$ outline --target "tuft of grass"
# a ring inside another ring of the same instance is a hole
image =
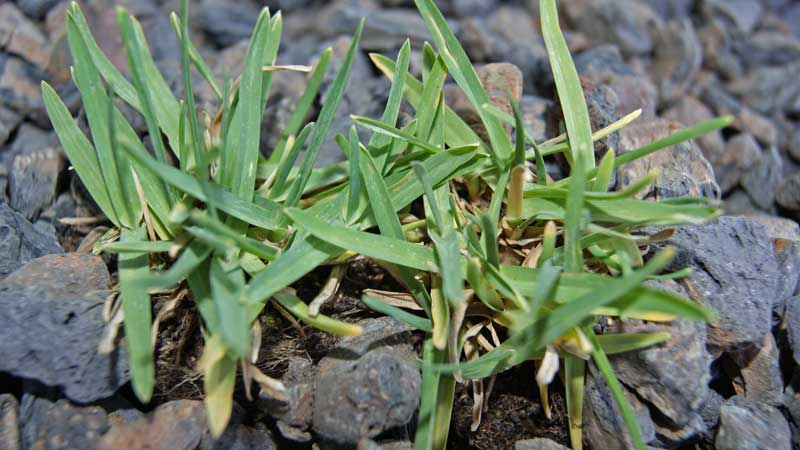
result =
[[[181,45],[185,99],[176,99],[157,70],[138,21],[123,9],[118,10],[122,39],[132,71],[130,81],[100,51],[76,2],[67,9],[67,34],[74,62],[73,78],[81,94],[90,130],[87,138],[50,85],[42,84],[43,101],[71,164],[109,221],[116,227],[118,240],[104,240],[96,249],[118,255],[124,321],[134,392],[143,403],[151,399],[156,378],[151,337],[153,308],[150,293],[167,292],[186,282],[203,325],[205,345],[201,362],[210,431],[219,437],[231,416],[233,388],[239,366],[248,388],[253,379],[274,397],[285,395],[281,383],[257,371],[257,316],[268,306],[321,330],[343,335],[360,334],[360,327],[318,314],[318,301],[309,307],[289,286],[321,264],[342,265],[358,254],[373,260],[400,282],[416,305],[386,303],[381,297],[364,294],[364,304],[426,333],[422,359],[422,397],[415,441],[417,450],[445,450],[456,382],[469,380],[475,394],[473,429],[490,398],[491,379],[499,372],[532,359],[539,365],[536,381],[547,412],[549,383],[563,366],[572,448],[582,448],[582,403],[586,361],[592,359],[612,391],[635,449],[646,447],[606,355],[639,349],[668,340],[666,333],[596,335],[592,326],[604,317],[667,321],[678,317],[710,321],[711,314],[693,301],[643,285],[645,280],[683,275],[661,273],[674,256],[670,248],[654,254],[647,245],[669,234],[641,235],[642,227],[671,227],[708,221],[720,213],[711,202],[700,199],[674,199],[660,203],[638,200],[633,196],[656,180],[652,173],[623,191],[607,192],[614,168],[731,123],[729,118],[714,119],[617,157],[610,151],[595,168],[593,142],[637,119],[636,111],[603,130],[592,130],[577,74],[559,27],[555,0],[540,0],[542,29],[564,118],[566,134],[539,144],[530,137],[512,100],[513,116],[492,105],[469,60],[433,0],[415,0],[434,42],[424,46],[422,80],[408,73],[411,46],[406,40],[395,61],[377,54],[370,58],[393,84],[381,119],[355,117],[348,136],[335,136],[348,162],[317,170],[313,169],[346,87],[363,28],[362,21],[314,123],[305,120],[319,90],[332,50],[326,50],[309,76],[307,87],[270,157],[261,157],[260,126],[277,60],[282,18],[265,10],[259,16],[240,75],[220,84],[189,40],[188,0],[182,0],[180,13],[170,18]],[[486,142],[447,106],[443,86],[451,75],[477,110],[490,142]],[[219,103],[205,129],[200,128],[191,84],[193,67],[209,83]],[[113,103],[117,96],[143,115],[151,139],[152,154]],[[571,165],[570,177],[550,181],[543,157],[562,152]],[[405,99],[416,115],[404,128],[398,128],[399,109]],[[373,133],[366,144],[361,143],[355,126]],[[404,224],[414,206],[425,214]],[[505,132],[504,123],[515,127],[515,140]]]

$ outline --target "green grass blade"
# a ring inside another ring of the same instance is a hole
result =
[[[613,174],[615,161],[615,154],[613,149],[609,149],[599,165],[595,179],[591,188],[592,191],[599,192],[606,192],[609,188],[609,184]]]
[[[44,103],[54,129],[71,164],[105,216],[118,227],[120,224],[106,187],[96,152],[92,145],[76,124],[67,108],[50,85],[43,81],[41,85],[42,95]]]
[[[572,150],[572,166],[565,222],[565,270],[569,272],[578,272],[582,270],[582,260],[580,244],[580,238],[583,204],[583,193],[586,181],[585,171],[594,167],[594,157],[591,128],[585,99],[576,70],[560,28],[555,0],[540,0],[540,8],[542,31],[550,62]]]
[[[195,210],[190,213],[191,221],[196,224],[223,238],[233,241],[239,248],[264,260],[271,261],[277,256],[278,252],[276,248],[268,246],[259,241],[245,236],[205,213]]]
[[[297,135],[307,117],[322,84],[329,59],[332,53],[332,48],[327,48],[321,55],[319,60],[310,78],[302,95],[296,103],[295,108],[275,148],[267,161],[274,164],[284,159],[284,155],[289,136]]]
[[[480,106],[486,103],[490,103],[489,98],[465,52],[454,34],[450,29],[444,17],[432,0],[414,0],[432,36],[440,55],[445,62],[450,73],[464,92],[480,116],[488,132],[493,152],[499,160],[504,161],[510,157],[512,147],[508,136],[499,120],[495,117],[485,112]]]
[[[437,271],[434,255],[431,249],[389,237],[353,230],[346,227],[321,220],[309,212],[295,208],[290,208],[284,212],[299,226],[317,237],[338,247],[359,253],[369,257],[424,271]]]
[[[114,253],[161,253],[168,252],[175,244],[171,241],[137,241],[119,242],[119,241],[100,246],[99,249],[105,252]]]
[[[247,355],[250,345],[250,328],[246,308],[242,300],[242,295],[245,281],[243,271],[236,265],[222,263],[221,259],[215,258],[211,261],[210,272],[210,284],[211,292],[219,319],[221,331],[225,344],[237,358]]]
[[[451,147],[457,147],[469,145],[479,145],[482,152],[489,154],[491,151],[476,133],[449,107],[445,107],[445,139],[447,144]],[[422,98],[422,83],[415,78],[410,74],[406,72],[404,78],[404,92],[406,100],[416,109],[421,104]],[[394,61],[379,54],[371,54],[370,58],[379,70],[389,79],[394,82],[398,81],[397,67]]]
[[[249,44],[240,81],[238,93],[239,102],[229,132],[226,146],[221,155],[218,179],[221,184],[227,187],[242,200],[251,201],[254,193],[256,168],[258,158],[261,132],[261,121],[263,110],[261,103],[263,76],[262,69],[270,27],[270,19],[268,10],[264,9],[258,19],[256,27]]]
[[[261,199],[254,203],[246,202],[216,184],[208,184],[209,193],[218,201],[217,206],[222,210],[236,218],[257,227],[270,230],[282,229],[276,221],[280,216],[280,206],[265,199]],[[165,182],[201,201],[208,201],[202,185],[197,179],[170,166],[159,163],[143,150],[135,148],[128,142],[123,142],[123,147],[136,162]]]
[[[150,297],[145,287],[138,280],[145,278],[148,272],[149,259],[147,253],[119,253],[118,260],[120,291],[124,315],[124,327],[133,389],[138,399],[144,403],[148,403],[152,395],[155,381],[155,372],[153,354],[151,343],[151,327],[152,317]],[[122,243],[145,241],[147,237],[144,228],[133,230],[121,229],[120,239]]]
[[[361,334],[363,330],[361,326],[336,320],[321,314],[315,316],[311,316],[308,311],[308,307],[302,300],[295,296],[290,294],[277,294],[273,296],[277,302],[291,313],[306,323],[318,329],[342,336],[356,336]]]
[[[606,354],[617,354],[642,349],[668,341],[670,338],[670,334],[665,332],[659,332],[657,333],[627,333],[596,335],[597,342]]]
[[[430,332],[432,331],[432,322],[428,319],[417,316],[402,309],[386,303],[378,299],[371,297],[368,295],[363,295],[362,300],[369,308],[377,312],[390,316],[415,328],[421,331]]]
[[[315,123],[311,122],[304,127],[293,143],[288,152],[285,152],[278,165],[275,172],[275,177],[269,192],[268,198],[275,200],[285,190],[286,182],[289,175],[299,154],[303,147]]]
[[[181,11],[181,19],[174,12],[170,14],[170,22],[175,33],[182,46],[185,47],[192,62],[199,72],[208,83],[218,100],[223,100],[223,93],[212,71],[190,39],[187,39],[185,43],[182,36],[187,35],[186,30],[188,27],[183,24],[188,25],[182,2]]]
[[[80,92],[90,129],[97,153],[97,158],[101,171],[115,214],[121,225],[131,229],[135,226],[134,218],[130,209],[130,200],[138,201],[129,176],[126,181],[131,182],[131,189],[123,190],[121,173],[118,167],[118,162],[113,150],[110,133],[111,127],[109,121],[110,101],[99,75],[78,32],[76,23],[68,17],[67,22],[67,34],[74,65],[73,70],[73,78]],[[126,194],[133,192],[134,198],[128,198]]]
[[[646,450],[647,448],[643,438],[633,410],[624,395],[623,388],[616,376],[606,355],[596,337],[591,327],[584,327],[584,332],[593,345],[592,357],[595,363],[602,374],[618,406],[621,415],[627,427],[633,445],[636,450]]]
[[[395,70],[394,81],[391,87],[387,103],[381,121],[385,124],[391,126],[396,126],[402,102],[405,85],[405,75],[408,70],[410,58],[410,41],[406,40],[398,53]],[[382,134],[373,134],[368,144],[368,148],[373,149],[382,149],[391,145],[392,139]],[[387,160],[390,155],[388,151],[381,151],[380,154],[375,155],[375,163],[382,173],[387,166]]]
[[[350,168],[350,172],[348,188],[348,202],[345,216],[347,221],[355,219],[361,194],[361,187],[360,162],[361,154],[359,138],[356,128],[352,124],[349,134],[349,138],[350,152],[348,156]]]
[[[316,124],[313,130],[309,145],[302,161],[299,172],[285,203],[288,207],[297,205],[308,181],[322,145],[327,135],[337,109],[345,90],[360,41],[364,23],[362,19],[352,40],[351,44],[333,83],[328,92],[327,97],[322,107]]]
[[[572,450],[582,450],[583,408],[585,372],[585,361],[572,355],[565,355],[564,360],[565,372],[564,377],[566,396],[566,403],[569,426],[569,433]]]
[[[209,181],[209,169],[206,155],[205,140],[201,134],[197,116],[190,67],[191,51],[194,47],[190,43],[188,20],[189,14],[189,7],[188,0],[181,0],[182,29],[180,29],[180,37],[185,35],[186,39],[181,39],[182,53],[182,65],[185,108],[180,115],[183,123],[188,116],[191,151],[180,156],[187,161],[181,160],[182,169],[189,166],[189,155],[192,155],[191,160],[195,163],[202,185]],[[210,201],[209,206],[211,213],[215,213],[215,203]],[[186,136],[184,131],[180,131],[180,136],[182,143]],[[210,79],[213,83],[213,74]],[[204,190],[208,191],[205,185]]]

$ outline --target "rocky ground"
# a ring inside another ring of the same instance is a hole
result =
[[[683,228],[670,241],[680,251],[674,267],[692,267],[693,274],[680,282],[662,282],[662,288],[680,290],[717,311],[718,321],[708,325],[679,321],[666,325],[629,321],[613,325],[620,331],[670,331],[673,340],[657,347],[612,358],[641,426],[651,448],[800,449],[800,304],[796,295],[800,273],[800,49],[800,2],[787,0],[572,0],[560,2],[565,32],[584,85],[593,124],[597,129],[638,108],[644,110],[639,121],[597,144],[598,153],[611,146],[620,154],[673,131],[725,113],[735,117],[732,127],[625,166],[615,176],[619,188],[655,167],[662,171],[655,188],[643,195],[653,198],[693,195],[722,198],[726,216],[708,225]],[[196,375],[198,325],[189,305],[163,319],[158,344],[160,382],[153,405],[137,404],[130,390],[125,346],[98,354],[98,344],[114,339],[105,335],[105,303],[116,278],[113,263],[89,252],[92,240],[105,230],[49,126],[39,92],[39,80],[48,79],[78,115],[81,103],[70,81],[64,22],[65,0],[17,0],[0,4],[0,449],[241,449],[312,448],[407,449],[413,434],[421,381],[415,363],[420,338],[390,319],[372,316],[355,300],[363,287],[386,281],[379,269],[357,262],[340,297],[323,312],[361,323],[367,332],[358,338],[338,339],[308,328],[302,336],[279,317],[267,316],[260,366],[290,386],[291,402],[277,405],[265,399],[249,402],[239,394],[233,420],[220,442],[209,439]],[[368,50],[392,56],[408,36],[415,50],[411,68],[419,71],[421,48],[429,33],[409,0],[276,0],[264,2],[284,11],[284,35],[279,64],[313,64],[315,56],[330,45],[340,60],[360,16],[367,16],[363,44],[332,131],[344,131],[350,124],[349,114],[379,116],[388,94],[388,83],[369,65]],[[553,136],[557,120],[552,79],[537,24],[537,1],[443,0],[438,2],[475,63],[508,62],[519,67],[525,120],[538,139]],[[565,442],[564,400],[554,391],[554,419],[545,419],[534,387],[532,367],[523,366],[500,376],[479,430],[469,432],[471,401],[459,386],[451,436],[452,449],[559,449]],[[194,39],[219,76],[236,74],[260,5],[250,1],[200,0],[193,2]],[[120,0],[143,24],[156,60],[176,90],[180,90],[180,48],[166,17],[179,3],[172,0]],[[592,450],[628,448],[608,389],[592,368],[587,379],[585,439]],[[304,74],[279,72],[264,122],[265,149],[275,142],[304,86]],[[111,0],[81,2],[99,42],[117,64],[125,65]],[[325,163],[342,158],[332,141],[322,154]],[[325,274],[297,287],[313,296]],[[200,103],[211,104],[213,95],[198,78]],[[448,101],[465,116],[470,113],[454,90]],[[131,122],[143,133],[146,124],[131,113]]]

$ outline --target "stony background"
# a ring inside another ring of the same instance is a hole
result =
[[[637,123],[595,145],[599,156],[609,147],[621,154],[678,129],[727,113],[735,118],[731,127],[631,164],[615,174],[620,188],[656,167],[662,174],[648,198],[696,195],[722,199],[727,216],[711,224],[683,229],[671,239],[680,252],[674,267],[693,267],[693,275],[680,283],[662,283],[662,287],[683,292],[717,311],[719,319],[709,326],[681,321],[666,325],[626,322],[613,331],[671,331],[674,340],[662,346],[613,358],[647,440],[653,448],[800,449],[800,306],[796,300],[800,254],[800,57],[800,2],[791,0],[561,0],[563,26],[583,82],[593,124],[597,129],[636,109],[644,110]],[[248,449],[297,448],[353,448],[360,438],[407,440],[412,434],[419,386],[413,365],[412,335],[388,319],[366,319],[364,342],[343,341],[316,364],[302,359],[290,363],[285,380],[294,393],[289,405],[274,405],[263,399],[256,407],[270,418],[253,421],[252,406],[238,410],[221,443],[208,438],[200,405],[191,399],[165,403],[144,417],[125,391],[112,396],[128,379],[124,346],[108,356],[92,352],[104,329],[100,309],[113,277],[100,258],[87,255],[80,241],[101,231],[92,224],[64,225],[61,219],[96,215],[49,126],[39,92],[39,80],[48,79],[78,117],[80,100],[69,79],[69,58],[64,31],[65,0],[0,1],[0,399],[0,450],[81,448]],[[367,17],[362,47],[332,131],[344,131],[350,125],[349,114],[379,116],[388,94],[388,84],[371,66],[366,53],[376,51],[392,57],[407,36],[412,40],[412,70],[420,70],[420,50],[429,33],[409,0],[279,0],[271,1],[199,0],[192,3],[193,38],[219,77],[238,73],[259,8],[265,4],[284,11],[284,36],[278,60],[280,64],[311,64],[324,47],[334,47],[328,82],[340,63],[359,18]],[[544,46],[538,30],[536,1],[440,0],[442,8],[474,63],[507,62],[518,66],[525,123],[539,140],[555,135],[558,112]],[[100,44],[120,68],[126,66],[112,4],[121,3],[141,20],[156,62],[181,96],[180,49],[166,17],[180,5],[176,0],[93,0],[80,3]],[[527,426],[526,419],[509,412],[494,419],[490,412],[477,434],[455,429],[452,448],[560,449]],[[587,383],[585,438],[593,449],[624,449],[627,444],[604,382],[591,371]],[[305,85],[304,74],[283,72],[276,75],[264,126],[264,149],[275,143]],[[535,415],[539,407],[532,385],[527,395],[499,392],[495,398]],[[359,449],[407,448],[407,444],[360,440]],[[448,86],[448,100],[458,112],[470,115],[457,89]],[[214,110],[211,90],[197,77],[200,104]],[[514,431],[507,440],[482,439],[494,426]],[[331,141],[320,156],[324,163],[342,159]],[[133,126],[145,135],[145,122],[124,108]],[[367,411],[346,407],[357,395]],[[393,381],[400,373],[405,383],[400,390]],[[555,174],[562,168],[556,160],[549,162]]]

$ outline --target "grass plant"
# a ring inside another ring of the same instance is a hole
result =
[[[205,345],[201,363],[210,430],[219,437],[229,420],[237,371],[274,397],[286,396],[281,384],[255,368],[260,333],[256,318],[270,305],[322,330],[342,335],[360,334],[360,327],[320,315],[318,301],[310,307],[289,287],[321,264],[340,266],[359,255],[374,260],[406,288],[387,301],[387,294],[365,293],[363,301],[370,308],[411,325],[426,335],[422,356],[422,397],[415,441],[417,450],[443,450],[446,446],[456,382],[471,382],[475,399],[473,429],[490,400],[491,379],[501,371],[530,360],[539,365],[536,380],[544,407],[549,412],[548,386],[563,367],[572,449],[581,449],[583,389],[587,361],[592,360],[612,391],[635,449],[646,447],[607,356],[664,342],[668,334],[597,334],[593,325],[608,318],[668,321],[678,317],[709,321],[711,314],[693,301],[643,284],[662,275],[675,253],[669,248],[656,252],[650,244],[669,236],[671,227],[708,221],[720,213],[708,199],[673,199],[655,203],[634,197],[658,177],[652,173],[622,191],[607,191],[615,167],[727,125],[730,118],[713,119],[617,157],[610,150],[596,166],[593,142],[637,119],[636,111],[604,130],[592,130],[579,79],[559,26],[555,0],[540,0],[541,26],[563,115],[565,135],[537,144],[525,128],[517,104],[509,115],[492,104],[466,54],[432,0],[415,0],[433,40],[423,48],[422,79],[409,74],[410,43],[404,43],[395,60],[373,54],[370,59],[393,83],[382,118],[354,117],[350,133],[334,137],[349,161],[328,168],[313,169],[336,114],[358,49],[363,23],[355,30],[352,42],[314,122],[306,122],[331,56],[330,48],[322,54],[275,149],[261,149],[261,124],[277,62],[282,17],[265,9],[258,18],[240,75],[220,84],[189,39],[188,0],[170,20],[182,47],[184,98],[176,98],[155,66],[141,24],[122,8],[117,12],[131,78],[124,76],[100,50],[77,3],[67,11],[67,34],[74,62],[73,79],[81,93],[89,134],[82,130],[52,88],[43,82],[42,93],[50,118],[75,171],[114,228],[97,244],[96,251],[118,253],[120,293],[134,392],[143,403],[151,399],[155,379],[152,292],[174,292],[185,283],[202,319]],[[451,76],[474,106],[489,139],[485,141],[446,105],[443,86]],[[204,128],[198,119],[191,74],[192,67],[208,82],[219,103]],[[543,157],[562,152],[572,167],[568,177],[554,182],[547,174]],[[115,105],[119,98],[143,116],[149,133],[142,140]],[[416,116],[402,128],[397,120],[404,100]],[[372,132],[368,143],[361,143],[355,126]],[[638,231],[647,226],[662,227],[654,236]],[[505,130],[514,127],[514,140]]]

